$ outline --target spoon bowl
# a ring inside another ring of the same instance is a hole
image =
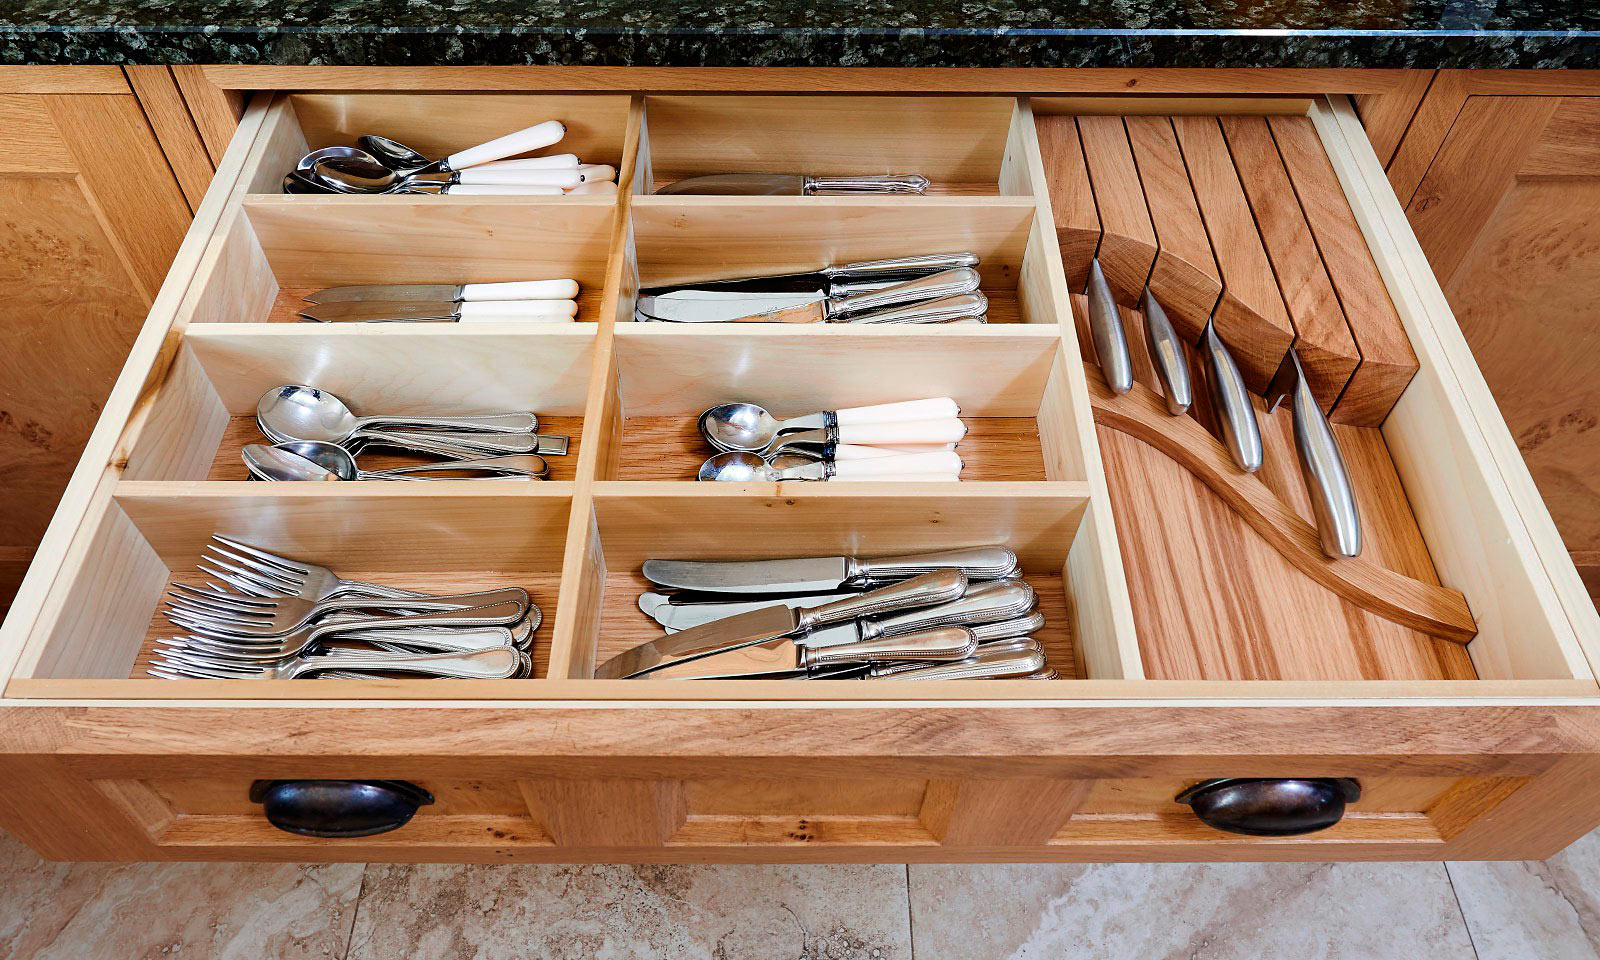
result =
[[[275,449],[282,450],[303,458],[346,481],[360,479],[361,473],[357,466],[355,458],[348,450],[337,444],[325,441],[288,441],[273,445]]]
[[[726,452],[754,452],[766,449],[777,434],[780,423],[764,408],[752,403],[738,402],[718,405],[705,411],[699,418],[700,432],[715,449]]]
[[[343,478],[307,459],[291,452],[262,444],[249,444],[243,448],[241,456],[252,475],[268,481],[339,481]]]
[[[357,139],[358,145],[383,165],[403,175],[408,175],[431,166],[435,162],[402,143],[389,138],[375,135],[364,135]]]
[[[384,194],[399,191],[406,187],[410,180],[380,163],[364,151],[355,150],[349,155],[319,159],[312,164],[309,175],[313,180],[330,185],[333,189],[343,192],[365,194]]]
[[[324,441],[337,444],[351,437],[361,427],[361,421],[338,397],[308,385],[285,385],[269,391],[258,401],[257,422],[264,435],[278,443],[305,440]]]
[[[731,482],[763,482],[777,479],[777,472],[755,453],[737,451],[730,451],[717,454],[705,461],[697,471],[697,480]]]
[[[358,148],[342,146],[330,146],[312,150],[302,157],[295,167],[296,171],[309,175],[318,161],[329,159],[344,159],[353,158],[361,160],[371,160],[375,159],[366,151]]]

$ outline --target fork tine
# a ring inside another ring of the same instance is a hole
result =
[[[172,589],[195,598],[222,601],[241,606],[272,608],[277,606],[276,598],[251,597],[224,590],[208,583],[209,589],[203,589],[187,584],[175,582],[171,585]]]
[[[177,599],[168,599],[165,603],[165,611],[174,612],[210,623],[255,626],[271,626],[272,620],[254,612],[239,612],[217,607],[207,606]]]
[[[225,566],[229,564],[216,558],[220,557],[240,565],[243,571],[253,573],[265,580],[293,585],[303,585],[304,581],[303,575],[282,570],[240,554],[222,548],[212,544],[206,544],[206,549],[218,556],[206,558]]]
[[[285,595],[286,590],[278,586],[246,576],[221,571],[208,566],[204,563],[197,563],[197,568],[204,572],[217,577],[231,586],[257,596],[276,597]]]
[[[238,607],[222,602],[199,597],[191,597],[169,592],[166,602],[168,606],[193,612],[203,615],[225,615],[238,618],[248,618],[262,622],[271,622],[274,611],[248,607]]]
[[[229,574],[270,594],[284,594],[297,592],[296,585],[266,577],[250,570],[211,556],[202,556],[203,563],[196,564],[201,570],[221,576]]]
[[[274,639],[282,636],[273,631],[246,624],[236,624],[214,621],[196,617],[182,612],[170,611],[165,614],[168,620],[176,625],[208,637],[216,637],[229,640]]]
[[[310,573],[307,569],[290,560],[275,555],[223,535],[214,533],[211,539],[247,553],[260,560],[292,572],[303,574]]]
[[[204,581],[205,586],[219,593],[261,598],[266,597],[277,596],[277,594],[270,594],[265,591],[253,588],[246,590],[242,587],[234,587],[220,586],[209,581]]]

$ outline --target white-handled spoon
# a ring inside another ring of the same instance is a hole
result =
[[[820,461],[780,469],[772,466],[756,454],[736,451],[717,454],[702,464],[696,478],[703,481],[740,482],[773,482],[791,480],[821,481],[896,480],[903,476],[937,475],[954,476],[961,468],[961,459],[952,452],[904,455],[898,457],[839,462]]]
[[[870,424],[951,419],[959,416],[959,407],[952,398],[927,399],[825,411],[780,421],[759,405],[743,402],[722,404],[706,410],[699,418],[700,432],[711,445],[721,451],[760,451],[770,446],[775,438],[784,433],[811,430],[825,430]],[[881,439],[878,443],[908,443],[941,442],[960,439],[960,435],[923,440],[903,440]],[[870,444],[875,441],[864,439],[848,439],[839,435],[837,442]]]

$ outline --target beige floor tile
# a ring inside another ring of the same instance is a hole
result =
[[[1181,960],[1252,960],[1269,955],[1300,960],[1471,960],[1472,948],[1442,864],[1121,864],[1105,865],[911,866],[910,874],[914,952],[918,960]]]
[[[363,873],[360,865],[186,864],[58,864],[45,862],[19,843],[0,832],[0,956],[12,960],[101,960],[165,957],[190,957],[208,960],[335,960],[343,956]]]
[[[621,958],[745,960],[910,960],[904,867],[898,866],[374,866],[369,867],[349,960],[388,960],[405,955],[440,960],[535,960],[617,960]]]
[[[1600,832],[1593,833],[1546,861],[1453,863],[1448,866],[1480,960],[1592,960],[1600,955]]]

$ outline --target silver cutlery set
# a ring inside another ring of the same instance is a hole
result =
[[[567,455],[571,438],[537,433],[538,417],[530,412],[447,416],[391,415],[358,416],[337,396],[308,385],[284,385],[268,391],[257,404],[256,424],[270,444],[247,444],[240,453],[253,478],[275,481],[316,481],[456,479],[457,474],[479,475],[468,479],[542,480],[548,473],[547,455]],[[441,461],[368,472],[357,467],[356,456],[371,446],[441,457]]]
[[[282,191],[291,194],[316,194],[531,195],[616,194],[616,169],[608,164],[586,164],[572,153],[534,157],[520,156],[558,144],[566,134],[566,125],[553,119],[452,154],[442,160],[432,160],[394,139],[372,135],[360,136],[356,146],[329,146],[310,151],[283,177]]]
[[[789,323],[934,324],[987,322],[988,299],[979,291],[978,257],[970,253],[951,253],[842,264],[811,272],[674,284],[642,289],[635,305],[635,320],[646,322],[702,323]]]
[[[303,322],[420,322],[495,323],[510,322],[573,323],[577,315],[579,284],[573,279],[538,280],[456,284],[376,284],[341,286],[319,290],[302,298],[309,304],[298,311]]]
[[[744,402],[722,403],[703,412],[696,421],[701,435],[718,453],[706,460],[697,471],[697,480],[730,482],[817,481],[958,481],[963,464],[955,448],[968,429],[959,418],[959,407],[952,398],[932,398],[819,412],[779,421],[760,405]]]
[[[327,567],[275,555],[227,536],[213,535],[196,567],[222,585],[208,581],[202,588],[174,582],[162,610],[167,620],[182,633],[160,642],[153,650],[148,674],[165,679],[293,679],[316,676],[355,679],[394,675],[476,679],[524,678],[532,675],[531,644],[543,615],[524,589],[513,587],[453,595],[435,595],[341,578]]]
[[[1045,625],[1032,588],[1021,578],[1016,554],[1001,545],[886,558],[825,557],[752,561],[647,561],[641,571],[652,583],[678,592],[641,594],[639,607],[667,631],[663,636],[606,660],[594,672],[597,679],[816,679],[929,680],[996,678],[1056,679],[1039,642],[1030,636]]]
[[[1332,559],[1359,556],[1362,546],[1359,513],[1351,480],[1332,428],[1307,384],[1297,351],[1291,347],[1268,387],[1266,397],[1269,413],[1287,399],[1290,407],[1296,450],[1310,497],[1323,552]],[[1252,474],[1264,463],[1262,437],[1249,392],[1232,355],[1209,319],[1199,340],[1209,397],[1223,442],[1239,470]],[[1087,292],[1089,326],[1102,374],[1113,394],[1129,393],[1134,381],[1131,353],[1113,294],[1097,259],[1090,264]],[[1194,397],[1186,349],[1157,299],[1147,286],[1140,303],[1150,357],[1165,395],[1168,414],[1175,417],[1187,414]]]

